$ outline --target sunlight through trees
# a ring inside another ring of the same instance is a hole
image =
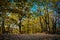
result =
[[[25,34],[39,33],[44,33],[42,32],[49,33],[56,33],[60,32],[60,5],[59,7],[60,3],[60,2],[57,2],[60,0],[53,0],[55,1],[51,0],[45,0],[47,1],[43,0],[0,0],[0,34],[4,33],[13,34],[17,34],[21,33],[19,34],[27,33]]]

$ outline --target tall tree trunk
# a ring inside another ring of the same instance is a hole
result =
[[[55,35],[56,31],[56,23],[54,23],[53,28],[53,32]]]
[[[27,29],[27,33],[29,33],[29,16],[27,17],[28,19]]]
[[[41,17],[40,19],[40,23],[42,30],[41,32],[43,32],[43,26],[41,21]]]
[[[20,34],[21,32],[21,22],[22,18],[19,19],[19,25],[18,23],[19,29]]]
[[[4,21],[5,23],[5,18],[3,16],[2,25],[2,31],[3,35],[5,32]]]
[[[46,18],[47,18],[46,22],[47,26],[47,32],[51,33],[50,32],[50,28],[49,23],[49,18],[48,7],[46,7],[46,12],[47,10],[46,14]],[[45,5],[48,6],[48,4]]]
[[[57,22],[56,16],[58,15],[55,15],[55,22],[53,18],[53,27],[52,27],[54,35],[56,32],[56,20]],[[56,10],[58,8],[59,10],[58,6],[55,1],[53,1],[54,7]]]
[[[56,33],[56,18],[54,23],[54,19],[53,21],[53,25],[52,29],[54,34]]]

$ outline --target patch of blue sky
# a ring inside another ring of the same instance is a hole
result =
[[[29,2],[31,2],[31,0],[26,0]]]
[[[36,3],[35,6],[34,4],[32,8],[30,8],[31,12],[37,12],[38,5],[37,7]]]
[[[40,5],[40,9],[43,10],[44,8],[43,4],[41,7]]]
[[[50,8],[48,8],[48,12],[52,12],[53,10]]]
[[[54,13],[55,16],[58,15],[58,10],[56,9],[55,8]]]
[[[8,0],[13,3],[15,1],[13,0]]]
[[[42,12],[38,14],[42,16],[43,14],[44,16],[44,12]]]
[[[51,3],[50,1],[48,4],[49,7],[52,7],[53,5],[52,1]]]
[[[60,2],[57,2],[58,7],[60,7]]]
[[[60,17],[56,22],[56,27],[59,27],[60,25],[59,26]],[[58,22],[58,20],[59,20],[59,21]]]
[[[54,12],[54,16],[56,16],[57,12],[55,10]]]

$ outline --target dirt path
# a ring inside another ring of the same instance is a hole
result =
[[[4,35],[0,35],[0,40],[60,40],[60,35],[50,34],[22,34],[12,35],[2,34]]]

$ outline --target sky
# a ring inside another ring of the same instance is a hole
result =
[[[58,13],[58,9],[56,8],[53,9],[51,8],[53,5],[54,4],[50,2],[47,7],[48,7],[48,12],[53,11],[54,11],[54,15],[56,15]],[[32,3],[33,5],[30,9],[31,14],[33,12],[38,12],[37,9],[38,9],[38,5],[34,2]],[[41,10],[45,9],[44,8],[44,6],[42,5],[40,5]],[[60,8],[60,2],[58,2],[56,3],[59,8]],[[11,0],[9,1],[13,3],[14,1],[15,0]],[[40,12],[43,14],[45,12]],[[27,1],[30,2],[30,0]],[[57,25],[58,27],[58,24]]]

